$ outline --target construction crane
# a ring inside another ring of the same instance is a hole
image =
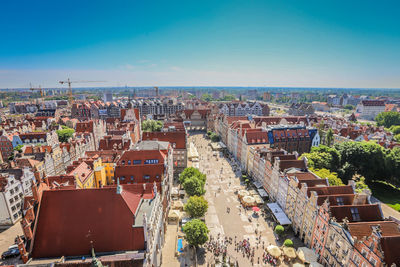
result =
[[[45,93],[43,88],[41,88],[40,84],[38,88],[34,88],[31,83],[30,86],[30,90],[33,91],[40,91],[42,103],[42,106],[43,110],[45,106],[44,105],[44,99]]]
[[[91,83],[102,82],[106,82],[104,81],[71,81],[69,77],[66,81],[59,81],[59,82],[61,85],[66,84],[68,84],[69,96],[69,102],[71,106],[73,103],[72,89],[71,84],[74,83]]]

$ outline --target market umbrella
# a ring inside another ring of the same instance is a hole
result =
[[[282,252],[280,248],[274,245],[271,245],[266,248],[267,251],[272,257],[277,258],[281,256],[282,254]]]
[[[240,197],[244,197],[249,195],[249,192],[245,190],[240,190],[238,193],[238,194]]]
[[[182,202],[183,201],[178,200],[176,202],[175,200],[173,205],[174,209],[179,209],[179,210],[183,209],[184,205]]]
[[[252,210],[255,212],[261,211],[260,210],[260,208],[255,206],[251,208],[253,209]]]
[[[295,249],[291,247],[283,247],[283,254],[289,258],[293,259],[297,257],[297,255]]]
[[[303,262],[307,261],[306,260],[303,250],[298,250],[297,255],[299,260]]]
[[[243,204],[247,206],[251,206],[254,205],[255,201],[256,200],[252,197],[250,196],[246,196],[242,198]]]

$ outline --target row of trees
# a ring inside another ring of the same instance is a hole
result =
[[[333,147],[322,145],[318,147],[313,147],[310,153],[304,153],[301,157],[307,157],[308,161],[308,166],[320,174],[322,173],[334,184],[339,183],[331,175],[340,177],[342,181],[346,183],[356,175],[364,177],[367,184],[374,180],[382,180],[396,185],[400,185],[400,148],[386,149],[378,144],[373,142],[351,142],[351,141],[334,145]]]
[[[189,216],[194,219],[185,224],[183,228],[183,232],[185,233],[185,238],[188,242],[188,243],[196,248],[199,246],[204,244],[208,239],[208,235],[209,231],[205,223],[199,219],[204,216],[207,211],[208,207],[208,202],[204,199],[205,189],[206,175],[202,173],[196,168],[192,167],[188,167],[181,173],[179,177],[179,181],[188,195],[190,196],[187,202],[184,207]]]

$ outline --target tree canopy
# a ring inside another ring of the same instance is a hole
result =
[[[197,168],[193,167],[186,167],[183,172],[179,175],[179,181],[182,185],[186,179],[194,176],[198,178],[205,183],[206,179],[206,175],[200,172]]]
[[[69,138],[71,138],[73,135],[75,131],[74,129],[66,127],[64,128],[63,126],[63,129],[59,130],[56,131],[57,134],[60,142],[68,142]]]
[[[142,131],[145,132],[157,132],[161,131],[162,127],[163,127],[163,123],[161,121],[151,120],[146,120],[142,122]]]
[[[400,125],[400,113],[398,112],[393,111],[389,111],[387,112],[382,112],[377,115],[375,119],[376,123],[377,121],[378,126],[383,126],[387,128],[389,128],[394,125]]]
[[[208,235],[209,231],[205,223],[198,219],[193,219],[185,224],[183,228],[183,232],[185,233],[185,238],[188,242],[189,244],[194,246],[197,247],[204,244],[208,239]]]
[[[336,184],[335,176],[340,177],[345,184],[357,174],[365,177],[366,185],[374,180],[383,180],[391,183],[395,185],[400,185],[400,148],[387,149],[374,142],[358,142],[350,141],[337,144],[332,147],[322,145],[318,147],[312,148],[310,153],[304,153],[301,157],[307,157],[309,167],[315,170],[320,170],[325,169],[334,174],[333,176],[324,171],[322,176],[331,177],[332,182]]]
[[[190,217],[195,218],[200,218],[204,216],[207,211],[208,207],[208,202],[201,196],[191,196],[188,200],[184,208],[187,213],[188,213]]]
[[[193,176],[191,177],[186,179],[182,185],[186,192],[189,196],[195,196],[193,195],[200,196],[205,194],[204,184],[205,183],[198,178]]]

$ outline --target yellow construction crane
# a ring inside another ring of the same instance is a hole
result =
[[[71,106],[73,103],[72,87],[71,86],[72,83],[89,83],[102,82],[106,82],[104,81],[71,81],[69,78],[65,81],[59,81],[59,83],[63,85],[64,84],[68,84],[69,96],[69,102]]]
[[[33,91],[40,91],[42,104],[42,106],[43,110],[45,106],[44,105],[44,100],[45,92],[43,88],[41,88],[40,84],[38,88],[34,88],[31,83],[30,86],[30,90]]]

